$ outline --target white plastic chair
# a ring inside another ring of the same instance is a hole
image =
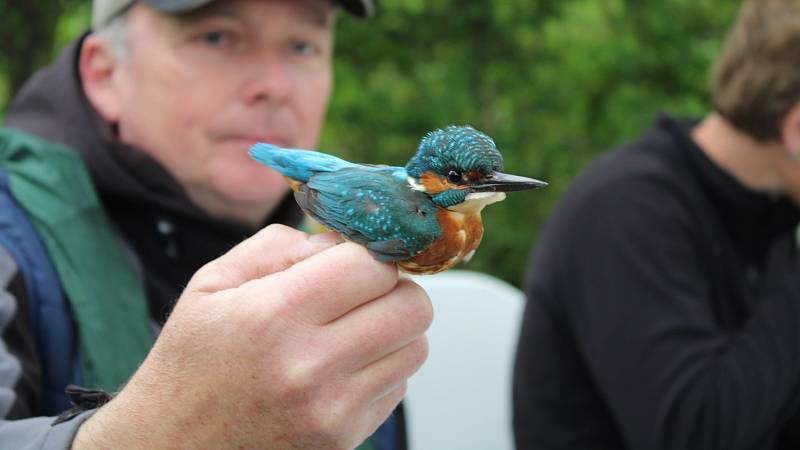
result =
[[[511,391],[513,359],[524,303],[524,294],[514,287],[498,279],[481,273],[465,271],[448,271],[434,276],[413,277],[415,281],[427,290],[434,306],[434,321],[428,333],[430,353],[427,363],[409,380],[408,393],[404,401],[410,450],[513,450]]]

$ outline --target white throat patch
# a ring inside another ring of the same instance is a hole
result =
[[[479,213],[486,206],[503,200],[507,197],[504,192],[477,192],[468,194],[463,202],[448,208],[450,210],[463,213]]]

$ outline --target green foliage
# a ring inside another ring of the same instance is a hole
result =
[[[89,28],[91,16],[91,3],[83,0],[72,0],[61,16],[56,26],[53,43],[51,50],[53,57],[66,45]]]
[[[546,190],[510,194],[506,201],[484,211],[486,232],[482,246],[466,268],[491,273],[518,284],[530,247],[551,207],[583,166],[598,154],[641,133],[660,111],[699,117],[707,111],[709,68],[739,4],[731,0],[696,1],[686,0],[591,0],[474,2],[401,0],[381,3],[377,18],[365,23],[344,16],[339,24],[336,87],[322,148],[363,162],[403,164],[426,131],[448,125],[468,123],[492,136],[503,153],[508,172],[546,180],[551,184]]]
[[[25,80],[38,68],[53,59],[64,45],[88,27],[91,3],[87,0],[56,0],[48,1],[0,0],[0,120],[7,106],[11,94],[20,88]]]
[[[505,156],[506,172],[547,180],[551,186],[541,191],[512,193],[505,202],[488,207],[483,214],[487,229],[482,246],[466,268],[488,272],[518,284],[530,248],[551,207],[583,166],[598,154],[639,134],[660,111],[699,117],[707,111],[709,68],[740,3],[733,0],[505,0],[501,2],[471,2],[456,0],[382,0],[375,18],[364,22],[341,14],[337,31],[336,86],[321,148],[356,161],[403,165],[426,132],[451,124],[470,124],[492,136]],[[39,29],[5,14],[13,0],[0,0],[0,28],[23,37],[0,43],[0,112],[7,101],[3,80],[13,89],[20,72],[28,73],[42,61],[40,56],[29,58],[33,62],[5,58],[20,52],[9,47],[26,45],[24,28]],[[35,2],[62,13],[47,42],[28,47],[31,55],[52,56],[52,47],[60,47],[88,23],[87,0],[63,0],[56,2]]]
[[[57,40],[55,34],[59,23],[65,19],[65,14],[87,3],[85,0],[57,0],[45,2],[14,0],[0,0],[0,65],[0,73],[5,74],[12,90],[19,88],[22,83],[32,70],[44,64],[52,58],[54,44]]]

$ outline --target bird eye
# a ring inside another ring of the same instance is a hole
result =
[[[448,180],[451,182],[456,183],[462,180],[462,174],[459,172],[454,170],[450,170],[448,174]]]

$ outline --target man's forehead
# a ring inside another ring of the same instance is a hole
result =
[[[242,8],[245,3],[252,2],[279,2],[284,3],[310,24],[326,29],[333,21],[335,5],[332,0],[238,0],[234,1],[228,0],[216,0],[189,12],[176,14],[175,18],[180,22],[192,22],[215,16],[222,16],[238,18],[246,11]]]

